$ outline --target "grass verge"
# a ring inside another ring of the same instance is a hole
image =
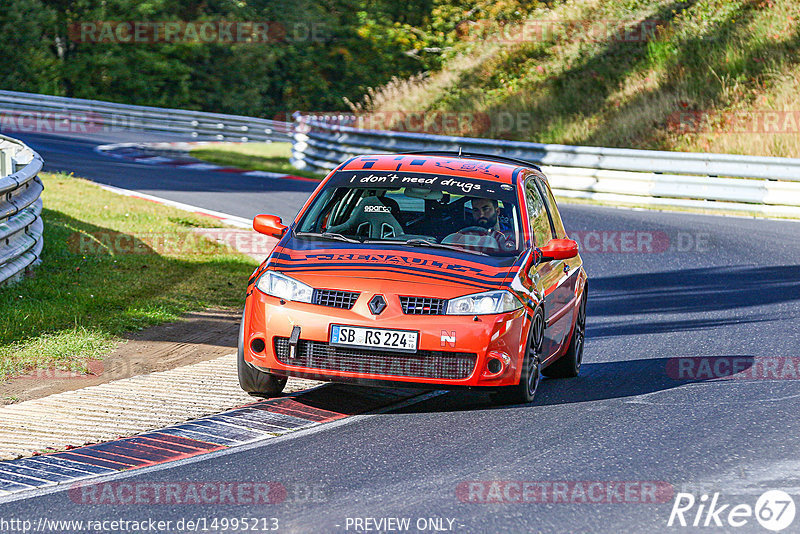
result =
[[[221,227],[217,220],[185,212],[139,199],[115,195],[87,181],[62,174],[41,173],[45,185],[43,214],[45,243],[41,264],[34,269],[32,276],[13,286],[0,288],[0,377],[5,379],[37,368],[85,372],[89,361],[101,358],[110,352],[120,334],[176,319],[184,312],[212,307],[230,308],[242,306],[244,285],[255,266],[255,261],[224,246],[192,234],[192,227]]]
[[[296,169],[290,162],[291,152],[291,143],[276,143],[220,143],[193,149],[190,154],[194,157],[215,164],[253,170],[258,170],[318,179],[322,179],[325,175],[314,172]]]
[[[626,202],[609,202],[600,200],[569,197],[564,197],[555,193],[554,195],[559,206],[563,204],[588,205],[606,207],[643,210],[665,212],[720,216],[744,217],[745,218],[796,221],[800,220],[798,218],[786,215],[770,214],[764,214],[756,211],[738,210],[723,210],[706,209],[699,207],[675,206],[664,206],[639,203],[634,201]]]

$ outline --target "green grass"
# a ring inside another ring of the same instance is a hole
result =
[[[191,156],[215,164],[253,170],[259,170],[318,179],[323,179],[324,175],[309,171],[299,170],[292,166],[289,160],[291,156],[291,143],[276,143],[220,143],[207,147],[196,148],[191,151]]]
[[[500,42],[496,39],[459,43],[442,70],[416,82],[394,83],[369,93],[355,109],[363,113],[398,110],[476,113],[490,120],[476,121],[483,129],[445,133],[550,143],[751,154],[796,157],[800,149],[800,137],[796,130],[778,134],[736,131],[725,121],[735,113],[753,111],[755,119],[764,111],[800,110],[800,95],[795,86],[800,74],[800,3],[793,0],[574,0],[567,2],[549,2],[531,18],[561,30],[550,35],[521,42]],[[637,27],[647,21],[660,21],[649,39],[622,40],[597,33],[588,39],[583,31],[564,31],[572,23],[597,23],[604,28]],[[685,112],[698,112],[704,122],[699,130],[687,129],[679,118]],[[509,128],[499,117],[518,119]]]
[[[661,206],[637,203],[635,200],[627,201],[618,201],[610,202],[594,199],[585,199],[569,197],[563,197],[559,195],[555,195],[558,205],[567,204],[622,207],[626,208],[667,212],[676,212],[707,215],[778,219],[785,220],[797,220],[796,217],[784,215],[765,215],[757,211],[735,210],[715,210],[711,208],[676,206]]]
[[[116,195],[77,177],[42,173],[45,188],[43,213],[45,244],[41,264],[35,267],[32,275],[16,285],[0,288],[0,377],[7,378],[35,368],[86,371],[87,362],[107,355],[121,334],[176,319],[184,312],[212,307],[233,308],[242,306],[246,281],[256,265],[255,261],[220,244],[196,237],[191,232],[192,227],[220,227],[218,221],[138,199]]]

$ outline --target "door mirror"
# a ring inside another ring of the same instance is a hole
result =
[[[541,261],[547,261],[568,259],[577,256],[578,252],[578,244],[576,241],[569,239],[552,239],[545,246],[540,248],[541,255],[542,255]]]
[[[253,229],[258,232],[276,238],[281,238],[287,230],[287,226],[282,224],[280,217],[272,215],[260,214],[255,217],[253,221]]]

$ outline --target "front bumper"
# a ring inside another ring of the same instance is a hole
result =
[[[496,315],[471,316],[425,315],[407,315],[403,313],[397,296],[384,294],[387,304],[386,310],[378,316],[371,314],[365,303],[369,298],[360,299],[351,310],[294,302],[285,302],[254,289],[246,302],[244,318],[244,360],[262,371],[287,376],[294,376],[334,381],[439,388],[480,387],[497,387],[517,384],[519,380],[529,319],[523,309]],[[418,353],[398,353],[368,349],[335,347],[328,344],[331,324],[419,331]],[[295,327],[299,327],[300,335],[296,345],[291,349],[290,338]]]

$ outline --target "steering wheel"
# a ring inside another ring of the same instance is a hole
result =
[[[490,229],[480,226],[470,226],[462,229],[457,232],[460,233],[471,233],[476,232],[482,235],[488,235],[491,231]]]
[[[465,235],[469,234],[483,236],[490,236],[495,239],[500,249],[506,251],[510,251],[516,249],[516,243],[512,238],[495,229],[490,229],[480,226],[475,225],[461,229],[456,233]]]

